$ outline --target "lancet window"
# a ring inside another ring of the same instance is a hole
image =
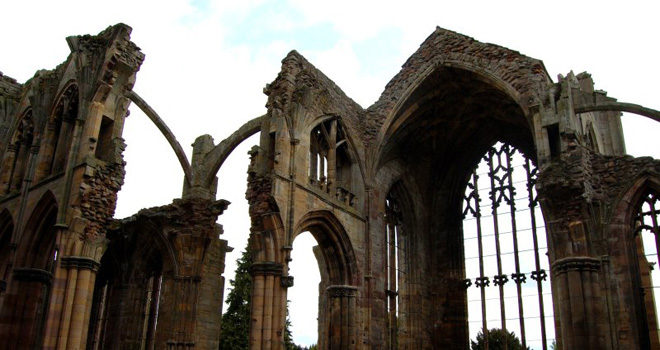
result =
[[[34,125],[32,115],[32,111],[30,108],[24,115],[19,122],[11,142],[7,147],[3,161],[2,171],[1,175],[2,179],[2,193],[14,192],[20,190],[25,176],[30,150],[33,144],[34,132]]]
[[[310,183],[318,188],[350,206],[354,206],[356,201],[354,188],[356,180],[356,176],[344,129],[339,119],[335,118],[322,122],[313,129],[310,136],[309,168],[308,172]]]
[[[514,333],[525,348],[548,349],[554,337],[553,317],[545,230],[535,188],[537,170],[534,164],[520,152],[508,144],[498,143],[486,152],[481,161],[471,174],[465,191],[463,221],[467,299],[470,337],[474,342],[478,333],[482,333],[483,341],[487,342],[489,330],[498,329]]]
[[[386,210],[385,214],[386,228],[386,239],[387,272],[386,287],[388,323],[388,333],[390,349],[398,349],[398,327],[399,305],[399,287],[401,270],[399,264],[400,252],[399,231],[401,228],[400,224],[401,218],[399,209],[396,203],[393,199],[388,197],[386,200]]]
[[[652,191],[643,197],[635,223],[636,228],[635,232],[636,252],[639,272],[637,284],[640,296],[637,301],[645,318],[639,322],[641,326],[641,342],[642,348],[656,349],[660,348],[658,313],[656,302],[660,287],[658,283],[660,281],[659,260],[658,253],[660,245],[660,197],[657,192]]]

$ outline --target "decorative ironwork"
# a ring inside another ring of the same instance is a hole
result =
[[[534,280],[538,281],[542,281],[546,280],[547,276],[547,274],[545,270],[543,269],[539,269],[541,270],[533,271],[531,273],[531,278]]]
[[[481,288],[482,288],[486,287],[490,285],[490,282],[489,277],[479,277],[475,279],[475,286]]]
[[[526,275],[523,273],[512,273],[511,276],[512,280],[514,280],[516,284],[526,283]]]
[[[486,300],[499,299],[499,320],[501,324],[496,326],[508,332],[512,330],[519,334],[523,347],[528,348],[526,326],[540,333],[540,344],[531,346],[547,350],[548,342],[543,291],[549,284],[546,271],[542,266],[547,266],[547,261],[540,261],[546,246],[539,245],[539,235],[544,232],[542,226],[537,226],[537,216],[539,204],[535,187],[538,171],[532,161],[510,145],[498,143],[487,151],[481,162],[473,171],[466,187],[463,208],[464,228],[466,256],[470,259],[477,258],[469,254],[476,240],[479,263],[479,273],[477,277],[465,279],[464,286],[471,294],[472,279],[476,288],[480,288],[480,298],[468,300],[481,303],[481,328],[474,328],[470,331],[488,329],[487,314],[487,306],[493,305]],[[535,283],[537,287],[538,309],[540,314],[525,318],[524,309],[529,306],[529,295],[522,295],[524,283]],[[504,300],[512,297],[508,291],[505,297],[505,288],[516,289],[517,308],[512,309],[509,302]],[[499,293],[499,298],[486,297],[486,287],[490,287],[490,276]],[[479,174],[486,175],[489,179],[487,188],[479,187]],[[488,189],[487,203],[481,203],[480,190]],[[490,207],[492,215],[482,215],[481,205]],[[517,321],[518,325],[507,328],[506,320]],[[515,201],[526,201],[526,205],[519,210]],[[534,333],[530,342],[539,341],[538,333]],[[466,223],[469,223],[471,231],[466,230]],[[495,265],[492,260],[486,265],[486,259],[494,259]],[[504,272],[509,268],[513,266],[514,271]],[[507,313],[518,313],[507,318]],[[485,247],[491,251],[484,255]],[[516,283],[507,284],[510,279]],[[470,270],[466,259],[466,269]],[[534,282],[528,280],[527,273]],[[534,258],[528,254],[531,250]],[[487,269],[492,275],[488,276]]]
[[[498,286],[502,286],[508,282],[508,276],[505,274],[500,274],[502,275],[498,275],[494,276],[493,281],[494,281],[494,285]]]

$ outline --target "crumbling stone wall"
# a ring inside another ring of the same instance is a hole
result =
[[[72,53],[65,63],[50,71],[40,71],[24,85],[0,73],[0,270],[0,335],[12,348],[218,348],[225,253],[230,250],[216,221],[229,202],[215,199],[217,181],[215,173],[234,146],[260,130],[260,144],[252,149],[246,197],[250,206],[253,286],[250,348],[282,350],[287,290],[295,280],[287,271],[293,242],[299,233],[309,230],[319,243],[314,249],[322,273],[319,288],[319,346],[329,349],[398,348],[468,348],[467,311],[461,208],[468,177],[486,149],[499,140],[512,144],[540,168],[538,191],[547,226],[558,344],[563,348],[634,349],[648,347],[644,339],[645,317],[642,308],[632,221],[640,199],[648,191],[660,191],[660,165],[655,159],[626,157],[616,100],[595,89],[589,74],[570,74],[553,83],[541,61],[437,27],[402,67],[375,104],[364,110],[301,55],[293,50],[283,59],[281,72],[266,88],[268,114],[252,120],[216,146],[207,134],[195,140],[192,163],[161,119],[131,88],[144,56],[129,38],[130,28],[120,23],[97,34],[67,38]],[[135,101],[163,131],[186,173],[182,198],[168,205],[146,209],[123,221],[111,220],[124,174],[122,129],[130,101]],[[400,225],[400,267],[405,274],[397,291],[388,290],[387,225]],[[392,330],[387,301],[398,300],[401,316]],[[387,199],[398,202],[397,223],[386,220]],[[338,174],[351,177],[345,188],[339,185]]]

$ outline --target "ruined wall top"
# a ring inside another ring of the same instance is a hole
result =
[[[323,115],[329,115],[340,116],[354,135],[361,135],[364,129],[363,119],[364,109],[349,97],[330,79],[294,49],[282,61],[282,68],[276,79],[264,89],[264,93],[269,96],[267,106],[273,118],[283,113],[286,118],[291,102],[306,106],[308,117],[314,118]],[[296,120],[290,120],[290,129],[296,130]]]
[[[541,101],[548,85],[552,83],[542,61],[522,55],[518,52],[497,45],[479,42],[470,37],[438,27],[421,45],[419,49],[404,63],[400,72],[390,80],[378,101],[367,109],[365,141],[369,143],[375,139],[385,120],[413,89],[439,66],[451,66],[470,70],[506,85],[498,87],[509,93],[521,106],[524,110]]]

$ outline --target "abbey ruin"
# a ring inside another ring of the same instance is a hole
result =
[[[250,349],[282,349],[287,290],[295,282],[288,270],[293,241],[300,232],[311,232],[318,243],[315,251],[321,273],[318,347],[325,349],[467,349],[472,329],[512,329],[524,344],[548,350],[553,338],[560,349],[660,349],[652,275],[660,239],[660,160],[626,156],[620,117],[622,110],[660,121],[660,112],[620,101],[596,89],[589,74],[570,74],[553,82],[541,61],[437,27],[388,83],[378,102],[365,109],[349,98],[332,81],[294,50],[283,59],[280,74],[265,87],[267,114],[254,118],[217,145],[208,134],[196,138],[191,160],[156,111],[132,87],[145,56],[129,37],[131,28],[119,23],[97,34],[67,37],[71,55],[53,70],[40,70],[24,85],[0,75],[0,349],[218,349],[227,243],[217,220],[230,203],[216,198],[217,172],[235,147],[250,136],[259,133],[259,145],[252,148],[247,176],[251,226],[249,237],[253,250]],[[170,144],[185,174],[183,196],[161,207],[147,208],[122,221],[113,218],[117,195],[123,183],[124,171],[122,131],[131,101],[149,116]],[[654,234],[656,245],[642,243],[642,234]]]

